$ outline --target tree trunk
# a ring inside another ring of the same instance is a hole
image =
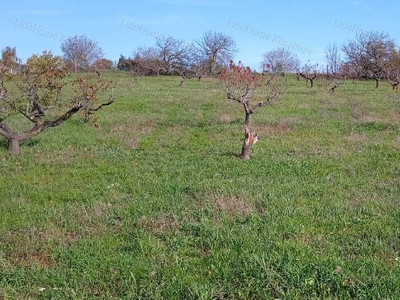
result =
[[[310,79],[312,78],[308,79],[310,80],[310,87],[312,88],[314,85],[314,79]]]
[[[11,156],[12,155],[18,155],[20,152],[20,142],[19,140],[15,138],[12,138],[8,140],[8,150]]]
[[[258,138],[257,133],[252,132],[248,129],[246,129],[245,132],[245,136],[242,148],[242,152],[241,153],[240,158],[246,160],[250,159],[251,155],[251,146],[257,142],[258,140]]]
[[[73,107],[55,120],[51,121],[46,121],[42,123],[36,123],[31,129],[27,131],[22,133],[18,133],[12,130],[8,125],[4,123],[0,123],[0,135],[6,138],[8,142],[8,150],[11,155],[18,155],[20,151],[20,142],[31,138],[39,134],[43,131],[48,128],[59,126],[82,108],[82,104],[80,104]],[[112,104],[113,100],[107,103],[101,104],[99,107],[91,109],[91,111],[98,111],[101,107]]]
[[[375,88],[378,88],[379,86],[379,79],[376,79],[375,77]]]
[[[251,119],[252,111],[251,107],[250,106],[249,101],[245,101],[243,102],[242,102],[245,112],[245,123],[246,127],[249,127]]]
[[[246,112],[245,120],[245,124],[246,126],[250,125],[251,115],[251,113],[247,111]]]

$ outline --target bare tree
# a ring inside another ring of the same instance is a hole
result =
[[[327,71],[327,75],[334,78],[338,78],[340,75],[340,71],[342,63],[341,62],[341,57],[338,46],[334,43],[335,44],[330,44],[326,47],[325,52],[325,58]]]
[[[189,46],[186,45],[183,40],[174,39],[173,37],[169,36],[167,37],[160,37],[156,39],[156,46],[159,50],[160,61],[163,61],[166,69],[166,73],[170,73],[174,71],[178,73],[185,69],[189,62]]]
[[[47,129],[60,125],[82,109],[84,110],[86,119],[93,113],[104,106],[110,105],[114,101],[111,95],[107,102],[100,104],[95,100],[106,90],[111,83],[97,77],[93,79],[74,79],[69,83],[67,68],[61,57],[55,56],[50,52],[44,51],[40,56],[34,55],[27,60],[27,68],[10,77],[1,67],[0,80],[0,135],[7,139],[9,153],[16,156],[20,151],[20,142],[32,138]],[[17,87],[18,92],[9,92],[9,86],[4,83],[6,77]],[[72,82],[73,92],[69,91],[65,92],[65,86]],[[12,129],[12,125],[21,130]]]
[[[223,82],[227,98],[241,104],[245,112],[245,136],[240,157],[243,159],[249,159],[251,155],[251,146],[258,141],[258,135],[250,130],[251,117],[256,110],[267,105],[271,104],[271,101],[280,98],[284,93],[286,86],[286,81],[282,76],[267,75],[263,74],[263,75],[253,73],[249,67],[246,67],[240,62],[236,65],[231,59],[229,67],[222,71],[219,78]],[[256,104],[252,103],[253,98],[261,99]],[[257,90],[258,92],[257,97],[253,97]]]
[[[198,50],[196,50],[200,56],[202,61],[206,64],[208,76],[212,76],[219,71],[215,68],[218,66],[226,66],[233,57],[238,51],[238,48],[236,47],[236,43],[232,37],[228,35],[219,32],[207,31],[200,39],[196,40],[194,46]]]
[[[359,66],[351,64],[347,62],[343,62],[345,63],[342,63],[339,72],[341,77],[345,80],[349,78],[351,78],[354,84],[356,78],[360,77],[360,70]]]
[[[263,56],[262,67],[264,72],[283,73],[281,74],[286,75],[287,73],[296,71],[300,66],[300,62],[296,55],[290,51],[283,48],[279,48],[265,53]]]
[[[199,82],[200,81],[202,77],[201,73],[196,72],[196,70],[195,69],[191,69],[185,70],[185,69],[180,72],[180,75],[182,78],[180,83],[179,86],[182,86],[186,80],[193,78],[198,78]]]
[[[380,79],[384,76],[383,66],[385,61],[389,60],[390,55],[395,48],[395,44],[392,38],[387,34],[383,32],[372,31],[368,32],[362,32],[356,35],[356,39],[343,45],[342,49],[345,55],[346,62],[361,70],[362,74],[361,75],[375,80],[375,87],[378,88]]]
[[[189,63],[188,70],[195,72],[197,77],[201,78],[206,76],[209,70],[209,62],[208,58],[203,55],[202,54],[196,46],[196,45],[192,43],[189,48]]]
[[[302,68],[297,70],[298,74],[299,75],[305,79],[306,83],[307,86],[309,81],[310,83],[310,84],[311,89],[314,85],[314,81],[317,77],[318,76],[318,72],[317,67],[318,69],[318,64],[314,64],[306,63]]]
[[[75,73],[79,70],[84,70],[86,71],[90,69],[96,61],[103,57],[103,52],[102,48],[98,45],[96,41],[90,39],[85,35],[77,36],[71,37],[67,39],[63,42],[61,46],[61,50],[63,54],[64,59],[73,66]]]
[[[400,51],[395,49],[393,49],[393,50],[390,54],[388,60],[386,60],[383,64],[383,71],[384,77],[391,86],[392,86],[393,90],[398,90],[398,87],[400,83]]]
[[[136,63],[136,68],[142,73],[147,73],[148,76],[152,73],[159,77],[161,72],[166,72],[168,68],[167,62],[163,60],[160,51],[157,47],[138,47],[134,52],[134,60]]]

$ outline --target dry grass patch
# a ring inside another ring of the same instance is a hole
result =
[[[156,125],[155,123],[145,124],[140,124],[140,122],[136,123],[137,122],[133,122],[128,124],[113,126],[111,132],[108,136],[114,139],[117,137],[124,145],[131,149],[138,149],[139,147],[140,141],[142,137],[151,133]]]
[[[284,135],[288,133],[292,130],[293,124],[298,120],[294,118],[287,118],[285,119],[280,120],[282,121],[276,123],[256,124],[252,127],[255,132],[262,136],[279,136]]]
[[[345,137],[346,142],[350,144],[352,148],[353,148],[358,151],[359,151],[368,143],[369,139],[367,135],[363,133],[358,133],[352,132],[354,133],[351,133]]]
[[[214,203],[215,217],[218,221],[223,215],[229,218],[242,217],[246,217],[252,214],[255,210],[254,205],[248,201],[243,197],[235,196],[215,195],[213,198]]]
[[[215,222],[219,222],[224,218],[233,219],[246,217],[252,214],[255,210],[255,206],[243,197],[235,196],[213,195],[205,202],[199,201],[193,206],[187,208],[191,211],[204,210],[204,212],[212,218]],[[154,217],[142,216],[137,222],[138,226],[142,227],[147,231],[157,236],[161,236],[179,231],[180,228],[184,222],[190,222],[191,220],[189,216],[183,217],[183,219],[179,221],[178,217],[170,213],[165,213]]]
[[[73,206],[71,210],[68,214],[70,214],[69,218],[75,219],[75,224],[71,224],[81,233],[82,236],[90,237],[94,237],[98,238],[119,230],[121,225],[121,220],[118,212],[123,210],[122,205],[115,204],[102,202],[99,201],[87,206],[77,204]]]
[[[14,230],[5,231],[0,237],[0,243],[2,246],[0,253],[0,261],[3,265],[17,267],[15,266],[28,267],[38,265],[43,268],[50,268],[56,264],[52,259],[53,249],[60,247],[65,248],[71,247],[78,239],[99,238],[111,233],[118,232],[121,226],[119,218],[115,216],[115,211],[123,208],[118,206],[100,202],[97,202],[89,206],[77,203],[73,203],[61,210],[51,217],[51,221],[48,227],[42,228],[32,226]]]
[[[385,111],[385,115],[383,115],[378,112],[371,111],[371,108],[367,106],[362,103],[353,102],[350,106],[350,111],[353,121],[357,121],[361,123],[380,123],[397,126],[399,125],[399,112],[397,108],[393,108],[393,110]]]
[[[362,144],[366,142],[368,142],[368,137],[363,133],[354,133],[354,132],[348,135],[347,135],[345,139],[349,142],[357,144]]]
[[[218,121],[221,123],[232,123],[237,120],[237,117],[231,116],[233,115],[225,114],[219,114],[218,117]]]
[[[295,236],[295,238],[296,242],[304,246],[319,249],[323,249],[326,245],[326,241],[324,236],[319,234],[315,235],[311,235],[307,233],[301,233]]]
[[[400,148],[400,136],[398,136],[394,138],[392,142],[392,146],[395,150],[399,150]]]
[[[40,163],[47,164],[57,164],[72,165],[76,159],[82,160],[83,159],[88,160],[93,159],[93,155],[90,152],[88,147],[81,149],[75,149],[70,146],[66,148],[61,150],[55,150],[50,153],[37,152],[33,154],[33,160]]]
[[[24,228],[17,230],[11,230],[4,233],[0,238],[0,243],[5,245],[3,252],[0,255],[4,256],[2,260],[7,262],[6,265],[16,267],[26,267],[28,268],[37,265],[43,268],[52,268],[55,264],[52,258],[52,251],[53,247],[58,246],[66,247],[70,246],[73,242],[79,238],[79,234],[75,232],[69,231],[63,228],[40,229],[34,228]]]
[[[179,228],[179,223],[175,216],[171,214],[162,214],[162,215],[155,217],[151,218],[144,216],[141,217],[138,221],[138,225],[143,228],[157,236],[163,235],[168,233],[177,231]]]

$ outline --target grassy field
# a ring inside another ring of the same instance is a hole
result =
[[[6,140],[0,139],[0,299],[400,299],[400,293],[400,126],[399,109],[389,85],[383,82],[377,90],[370,81],[344,82],[334,94],[318,84],[312,89],[291,77],[285,98],[257,111],[253,117],[252,129],[259,134],[260,140],[253,148],[251,160],[245,161],[238,159],[243,139],[244,113],[240,104],[228,101],[219,82],[213,79],[189,80],[180,88],[178,77],[140,78],[136,81],[125,74],[109,73],[118,84],[116,103],[98,112],[100,128],[83,122],[83,115],[77,115],[61,126],[51,129],[21,145],[22,155],[8,156]]]

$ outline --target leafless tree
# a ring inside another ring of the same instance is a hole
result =
[[[196,70],[194,69],[190,69],[186,70],[182,70],[180,73],[181,78],[182,78],[180,83],[179,86],[182,86],[186,80],[193,78],[198,78],[199,82],[200,81],[202,77],[201,73],[196,72]]]
[[[345,63],[342,63],[339,71],[340,76],[345,80],[351,78],[354,84],[356,78],[360,77],[360,67],[356,65],[351,64],[347,62],[343,62]]]
[[[334,43],[328,45],[325,50],[325,55],[326,67],[327,75],[331,77],[336,78],[340,77],[340,71],[342,63],[341,61],[341,57],[338,46]]]
[[[387,33],[374,31],[362,32],[357,34],[355,40],[350,41],[343,45],[342,49],[345,55],[345,61],[357,68],[359,68],[362,73],[361,75],[375,80],[375,87],[379,88],[379,80],[383,78],[384,74],[383,66],[385,61],[389,60],[390,55],[395,48],[395,44],[392,38]]]
[[[302,68],[297,70],[298,75],[299,75],[305,79],[307,86],[309,81],[311,89],[314,85],[314,80],[317,78],[318,74],[318,64],[314,64],[306,63]]]
[[[264,72],[283,73],[281,74],[285,75],[290,72],[295,72],[300,66],[300,62],[296,55],[291,52],[291,51],[284,48],[280,48],[266,52],[263,56],[262,67]]]
[[[161,61],[163,61],[166,69],[165,71],[169,74],[173,72],[177,72],[178,73],[182,70],[188,65],[189,61],[189,46],[185,44],[184,40],[179,40],[169,36],[167,37],[160,37],[156,39],[156,47],[159,51],[159,57]]]
[[[163,60],[160,51],[157,47],[138,47],[134,52],[134,60],[136,63],[136,67],[140,72],[149,74],[149,71],[154,74],[158,77],[161,72],[166,72],[168,68],[167,62]]]
[[[393,49],[389,56],[389,59],[383,63],[383,71],[384,77],[391,86],[392,86],[393,90],[398,90],[398,87],[400,83],[400,50]]]
[[[205,77],[208,72],[209,68],[208,61],[199,51],[197,47],[192,43],[188,48],[188,55],[187,64],[183,65],[181,70],[179,70],[179,74],[182,78],[179,86],[182,86],[186,80],[193,78],[198,78],[199,82],[203,77]]]
[[[218,32],[211,31],[207,31],[202,37],[194,42],[194,46],[195,50],[200,57],[202,62],[206,64],[207,68],[207,75],[210,76],[215,75],[219,70],[215,67],[220,66],[226,66],[233,57],[238,51],[235,40],[231,36]]]
[[[90,69],[96,61],[103,57],[103,51],[96,41],[90,39],[85,35],[77,36],[71,37],[67,39],[63,42],[61,46],[61,50],[63,54],[63,58],[70,64],[73,66],[73,70],[76,72],[79,70],[84,70],[86,71]]]

